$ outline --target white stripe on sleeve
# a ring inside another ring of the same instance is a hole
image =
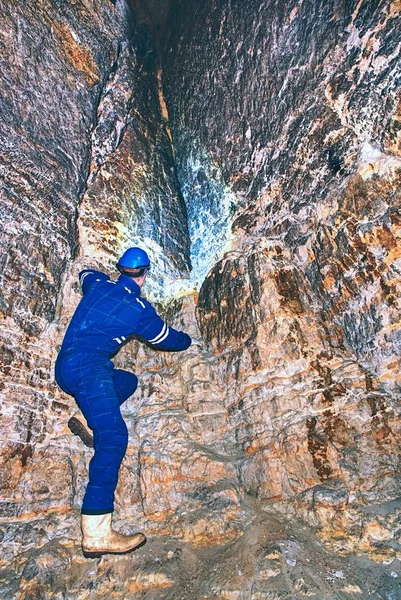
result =
[[[159,344],[165,340],[165,339],[169,334],[169,327],[167,327],[167,330],[165,334],[159,339],[155,342],[153,343],[155,344]]]
[[[87,275],[92,274],[94,273],[90,271],[87,271],[83,273],[80,278],[80,283],[81,287],[82,287],[84,279]]]
[[[166,330],[166,327],[168,330],[167,324],[164,323],[161,331],[157,336],[150,340],[147,340],[151,343],[158,343],[159,339],[159,338],[163,336]]]

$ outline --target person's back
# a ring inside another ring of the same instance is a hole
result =
[[[123,274],[115,281],[100,271],[84,270],[79,275],[84,295],[79,304],[72,318],[64,338],[60,353],[70,352],[111,357],[116,354],[121,346],[133,335],[141,337],[153,345],[165,350],[184,350],[190,345],[191,339],[187,334],[177,331],[167,326],[157,314],[153,306],[144,298],[140,296],[140,287],[129,277]]]

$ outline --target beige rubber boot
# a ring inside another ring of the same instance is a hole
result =
[[[84,416],[81,411],[77,411],[68,421],[68,426],[70,430],[73,434],[78,436],[87,447],[93,448],[93,435],[91,430],[88,426]]]
[[[142,545],[146,542],[145,534],[139,533],[129,536],[118,533],[111,528],[112,513],[97,515],[81,515],[82,543],[83,554],[87,558],[97,558],[104,554],[124,554],[132,551]]]

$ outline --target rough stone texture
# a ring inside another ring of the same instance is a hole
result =
[[[1,22],[1,68],[2,86],[0,145],[2,186],[1,203],[2,236],[1,241],[2,298],[1,302],[2,422],[1,433],[2,441],[1,514],[6,517],[37,513],[50,509],[65,510],[71,506],[73,471],[73,463],[69,450],[59,445],[55,436],[58,426],[56,415],[66,408],[64,399],[57,395],[51,372],[55,340],[49,325],[54,319],[63,276],[67,266],[76,252],[76,214],[79,198],[86,185],[91,138],[99,96],[119,52],[120,41],[127,35],[131,26],[131,17],[126,5],[115,6],[110,2],[57,3],[44,1],[39,3],[25,2],[2,2],[0,6]]]
[[[2,341],[2,426],[0,599],[203,599],[250,600],[295,598],[392,600],[401,597],[399,469],[400,414],[400,124],[399,69],[400,2],[231,2],[177,0],[171,4],[167,29],[163,30],[168,1],[136,2],[49,2],[0,3],[2,56],[1,155],[4,166]],[[79,545],[78,515],[90,454],[65,427],[74,402],[55,388],[52,370],[58,344],[79,296],[76,277],[81,265],[94,265],[114,274],[113,264],[123,248],[138,242],[148,248],[155,263],[146,289],[170,323],[205,341],[182,354],[159,353],[134,342],[124,348],[114,362],[139,374],[141,387],[123,408],[131,436],[117,491],[116,527],[125,533],[143,527],[150,543],[131,556],[84,560]]]
[[[220,435],[224,452],[235,453],[239,479],[246,492],[260,499],[281,502],[288,511],[288,498],[296,498],[296,509],[338,547],[349,550],[356,546],[396,558],[398,542],[393,520],[362,516],[365,505],[378,505],[399,496],[400,238],[399,191],[400,187],[399,62],[399,2],[344,3],[289,2],[285,10],[279,2],[250,2],[245,6],[211,2],[177,2],[171,14],[171,33],[165,60],[164,83],[180,179],[187,182],[188,156],[203,155],[223,174],[226,185],[235,192],[237,201],[233,218],[235,236],[229,252],[212,269],[201,287],[197,312],[201,333],[214,357],[213,369],[218,373],[226,415]],[[186,192],[197,205],[197,186]],[[377,526],[383,537],[369,534]],[[184,52],[191,60],[178,61]]]
[[[92,134],[92,152],[88,187],[80,206],[79,216],[80,258],[82,263],[91,264],[94,259],[101,265],[110,263],[110,258],[115,262],[127,246],[140,243],[155,256],[156,280],[159,286],[158,291],[154,290],[154,296],[163,297],[164,279],[182,277],[188,272],[190,267],[188,226],[186,209],[176,178],[171,137],[166,121],[162,91],[159,83],[157,65],[142,45],[136,50],[127,42],[122,49],[114,68],[102,92],[97,111],[97,122]],[[151,36],[151,32],[142,30],[141,43],[144,36]]]

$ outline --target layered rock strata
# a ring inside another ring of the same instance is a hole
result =
[[[296,2],[200,3],[189,0],[172,2],[166,32],[155,34],[150,25],[164,23],[165,2],[127,4],[101,0],[94,3],[3,3],[4,107],[2,157],[4,164],[4,296],[2,308],[3,416],[0,595],[8,600],[42,598],[224,598],[228,600],[271,598],[395,598],[399,592],[400,564],[399,437],[400,119],[399,91],[400,9],[399,2]],[[52,366],[64,329],[80,295],[75,277],[81,266],[93,265],[115,275],[113,264],[121,251],[134,242],[149,249],[154,263],[147,291],[171,324],[205,341],[180,355],[157,353],[135,342],[124,348],[114,362],[140,376],[140,388],[123,408],[131,435],[117,490],[117,527],[126,532],[143,527],[151,540],[147,547],[131,556],[88,561],[80,554],[78,516],[91,451],[82,447],[65,426],[74,403],[54,385]]]
[[[110,2],[53,3],[44,1],[39,5],[29,2],[2,2],[1,8],[2,102],[1,148],[2,176],[2,277],[1,336],[2,388],[2,493],[1,514],[6,517],[70,506],[74,467],[69,453],[58,447],[54,434],[58,427],[56,415],[66,404],[55,392],[52,370],[55,340],[48,330],[56,315],[56,306],[65,272],[77,250],[76,217],[79,200],[86,185],[93,127],[100,95],[120,51],[120,44],[130,30],[132,17],[126,5],[115,6]]]
[[[370,503],[378,506],[399,496],[400,217],[399,210],[400,161],[399,88],[399,7],[397,3],[333,3],[289,2],[285,11],[278,2],[249,2],[247,6],[180,2],[171,14],[171,32],[165,57],[164,82],[180,177],[187,181],[188,157],[197,151],[219,170],[237,199],[233,217],[234,238],[228,253],[212,268],[201,287],[197,312],[201,333],[214,357],[214,368],[221,385],[225,412],[217,439],[225,451],[233,454],[243,490],[262,500],[290,503],[340,549],[353,549],[354,545],[396,558],[398,506],[384,516],[365,509]],[[196,204],[197,185],[187,191]],[[192,62],[176,60],[185,50]]]

